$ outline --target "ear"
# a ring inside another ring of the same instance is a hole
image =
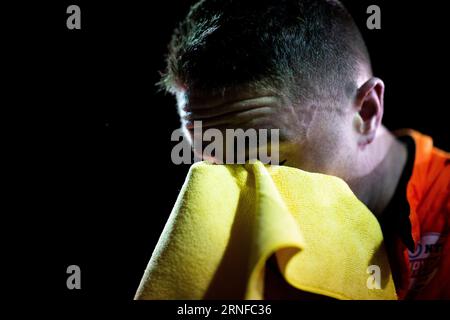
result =
[[[354,125],[356,130],[359,135],[358,140],[358,146],[364,146],[369,144],[374,140],[377,130],[381,124],[381,122],[384,110],[384,84],[382,80],[378,78],[371,78],[360,87],[357,91],[355,99],[355,105],[356,111]]]

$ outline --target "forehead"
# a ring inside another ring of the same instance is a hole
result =
[[[184,111],[191,110],[195,110],[215,108],[220,108],[218,107],[234,104],[254,104],[280,101],[281,97],[280,93],[272,89],[267,89],[263,88],[259,89],[254,89],[245,87],[245,88],[226,89],[219,91],[212,92],[183,90],[178,92],[176,96],[179,109]]]

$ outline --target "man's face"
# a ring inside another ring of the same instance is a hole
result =
[[[317,172],[341,176],[341,168],[348,160],[351,150],[351,120],[348,114],[341,110],[347,110],[346,106],[337,106],[325,104],[299,103],[295,104],[277,94],[272,91],[254,90],[245,90],[233,91],[229,90],[222,95],[216,96],[188,94],[181,91],[177,96],[178,107],[183,127],[192,141],[194,137],[194,121],[202,121],[202,131],[213,128],[225,133],[225,129],[279,129],[280,141],[279,150],[279,161],[289,166],[312,172]]]

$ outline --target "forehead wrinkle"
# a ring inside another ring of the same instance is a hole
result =
[[[275,94],[271,91],[263,92],[248,92],[244,91],[233,94],[215,96],[186,94],[186,92],[179,92],[177,95],[177,104],[180,115],[186,114],[187,112],[198,111],[221,108],[242,108],[260,105],[271,105],[280,103],[280,97]]]
[[[279,101],[276,97],[270,96],[262,96],[258,97],[246,99],[232,100],[231,102],[227,101],[225,102],[197,104],[189,104],[189,108],[193,111],[199,110],[225,108],[223,107],[236,108],[263,105],[273,104]]]

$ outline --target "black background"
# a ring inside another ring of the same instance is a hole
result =
[[[155,85],[164,66],[164,54],[173,29],[187,11],[191,1],[80,1],[72,0],[22,5],[14,9],[17,14],[9,26],[8,37],[15,52],[5,61],[13,70],[8,80],[13,98],[9,105],[17,120],[6,136],[14,148],[16,170],[10,170],[14,178],[9,190],[20,191],[11,211],[25,237],[15,236],[10,241],[21,240],[20,248],[13,249],[20,260],[15,260],[27,284],[32,277],[33,296],[47,299],[82,300],[100,299],[131,300],[185,177],[189,166],[173,166],[169,153],[175,144],[170,141],[171,132],[179,126],[173,98],[157,92]],[[385,81],[386,88],[384,124],[390,129],[409,127],[431,135],[439,148],[450,149],[447,109],[448,32],[446,12],[442,6],[443,1],[355,1],[345,1],[361,28],[372,56],[375,74]],[[72,264],[80,265],[82,273],[82,289],[69,291],[66,287],[66,267]],[[377,3],[382,9],[382,30],[366,29],[366,7]],[[82,30],[67,30],[66,25],[66,7],[75,3],[81,7]]]

